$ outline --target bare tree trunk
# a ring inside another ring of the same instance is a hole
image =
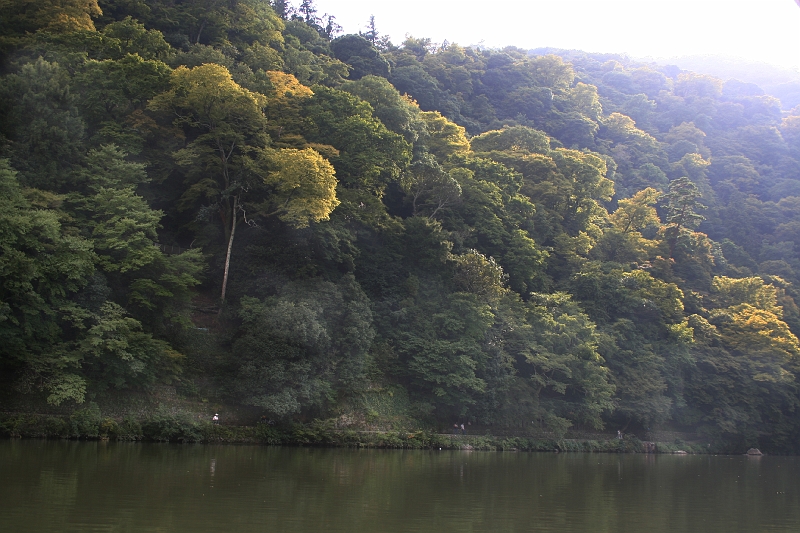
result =
[[[440,201],[438,205],[428,218],[429,220],[433,220],[435,216],[438,212],[440,210],[446,206],[448,202],[446,200],[444,201]]]
[[[198,44],[203,30],[206,23],[206,20],[203,20],[198,31],[195,44]]]
[[[412,203],[413,212],[412,213],[413,216],[416,216],[418,212],[417,203],[417,201],[423,193],[424,191],[421,189],[419,190],[413,194]]]
[[[222,307],[224,304],[226,293],[228,277],[229,273],[230,261],[236,226],[238,203],[238,196],[234,196],[234,200],[232,213],[231,228],[227,250],[224,271],[220,303],[220,314],[222,311]]]

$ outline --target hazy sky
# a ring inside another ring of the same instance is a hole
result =
[[[347,34],[363,31],[371,14],[375,15],[378,31],[389,35],[395,44],[401,43],[407,33],[417,37],[429,37],[435,42],[446,40],[464,45],[484,43],[488,47],[514,46],[529,48],[548,46],[597,52],[626,53],[635,57],[667,58],[688,55],[720,54],[752,60],[759,60],[794,69],[800,69],[800,6],[793,0],[427,0],[315,0],[319,14],[331,13]]]

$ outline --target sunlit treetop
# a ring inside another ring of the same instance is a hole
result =
[[[63,33],[81,30],[94,31],[95,29],[93,18],[100,16],[102,12],[96,0],[5,0],[0,3],[6,24],[17,33],[33,33],[39,31],[50,33]]]

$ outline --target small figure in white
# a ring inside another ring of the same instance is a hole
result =
[[[212,423],[215,425],[219,425],[219,418],[218,414],[215,413],[213,417],[212,418]]]
[[[622,439],[622,435],[621,430],[618,430],[617,433],[617,439],[620,440]]]

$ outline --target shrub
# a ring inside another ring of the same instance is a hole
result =
[[[57,416],[16,414],[7,416],[0,417],[0,435],[7,437],[37,437],[41,438],[64,437],[70,435],[70,424],[63,418]]]
[[[37,426],[41,429],[42,436],[50,438],[65,437],[69,434],[69,424],[65,418],[54,416],[42,416]]]
[[[101,435],[100,428],[103,421],[99,407],[96,403],[90,402],[85,408],[74,411],[70,417],[70,423],[69,436],[77,438],[97,438]]]
[[[141,424],[137,420],[130,416],[126,416],[121,422],[116,425],[116,427],[109,433],[114,436],[116,440],[141,440],[143,437],[143,432]]]
[[[151,417],[144,421],[141,427],[142,432],[144,436],[150,439],[163,442],[175,441],[180,442],[197,442],[202,440],[202,436],[201,425],[194,421],[190,414],[180,411],[171,411],[163,406],[159,406]]]

